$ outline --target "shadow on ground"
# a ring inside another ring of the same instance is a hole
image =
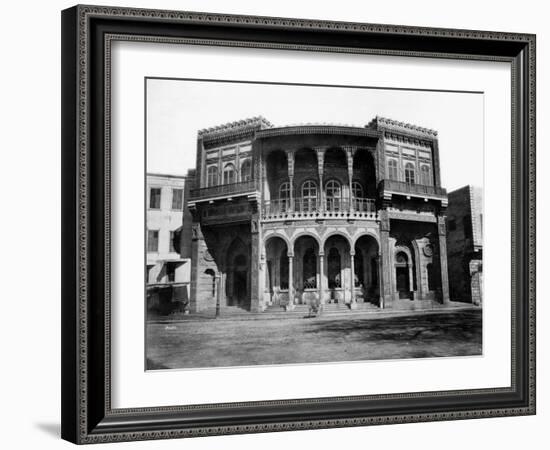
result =
[[[147,328],[147,369],[152,370],[183,368],[218,367],[352,361],[380,359],[398,359],[478,355],[482,353],[482,335],[481,310],[462,310],[450,312],[362,318],[255,320],[241,321],[183,321],[176,324],[148,323]]]

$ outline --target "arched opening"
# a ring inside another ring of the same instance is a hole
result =
[[[302,270],[303,286],[304,290],[307,289],[316,289],[317,287],[316,255],[313,248],[309,248],[304,251],[302,262],[303,260]]]
[[[368,302],[378,304],[380,295],[379,282],[379,247],[375,237],[368,235],[363,235],[355,242],[355,258],[354,262],[355,276],[355,291],[357,302]]]
[[[322,272],[326,274],[327,284],[325,287],[329,290],[323,294],[328,302],[343,303],[347,300],[351,300],[351,264],[350,245],[347,239],[341,235],[332,235],[325,242],[324,250],[326,257],[325,267]]]
[[[218,169],[216,165],[213,165],[208,167],[207,172],[207,187],[218,185]]]
[[[411,297],[410,272],[410,262],[407,254],[402,251],[398,251],[395,255],[395,267],[396,289],[399,295],[399,298],[404,299]]]
[[[353,160],[353,181],[354,181],[360,184],[363,198],[376,198],[376,174],[374,160],[372,154],[367,149],[361,148],[356,151]]]
[[[341,272],[342,268],[341,259],[341,255],[336,247],[332,247],[329,251],[327,259],[327,270],[328,288],[333,289],[342,288]]]
[[[241,176],[240,178],[242,182],[250,181],[252,177],[252,171],[251,173],[252,165],[250,159],[248,159],[241,163]]]
[[[317,211],[318,198],[317,183],[312,180],[306,180],[301,187],[301,211]]]
[[[431,173],[430,166],[424,163],[421,167],[421,184],[425,185],[427,186],[432,184],[431,181]]]
[[[414,184],[415,182],[415,167],[414,163],[410,162],[407,162],[405,166],[405,182],[408,184]]]
[[[287,294],[289,286],[289,269],[287,244],[281,237],[271,237],[267,242],[265,247],[267,268],[266,275],[266,290],[269,296],[269,302],[273,305],[281,305],[286,304]]]
[[[342,195],[342,190],[340,182],[334,179],[327,181],[325,186],[326,202],[326,211],[338,211],[341,209]]]
[[[294,153],[294,177],[296,185],[296,192],[295,207],[296,211],[316,211],[318,207],[318,180],[316,176],[317,158],[315,151],[309,148],[303,148]]]
[[[318,299],[318,289],[320,281],[318,266],[319,251],[319,247],[315,237],[307,236],[301,236],[294,242],[294,265],[295,269],[294,274],[294,284],[296,293],[295,298],[300,303],[309,303]]]
[[[271,203],[275,208],[278,204],[279,200],[280,187],[282,183],[289,182],[288,173],[288,165],[287,156],[285,152],[281,150],[275,150],[268,154],[266,161],[265,174],[266,174],[264,190],[264,195],[266,196],[266,200],[270,200]]]
[[[399,177],[397,160],[392,158],[389,158],[387,164],[387,178],[391,180],[398,181],[399,181]]]
[[[238,306],[246,309],[250,309],[250,290],[249,249],[240,238],[236,238],[229,247],[226,254],[226,261],[227,273],[226,288],[227,306]]]
[[[363,288],[365,284],[364,264],[363,255],[362,251],[356,247],[355,251],[354,260],[354,271],[355,269],[354,278],[354,288]]]
[[[236,179],[235,167],[233,163],[228,163],[224,166],[223,173],[223,184],[231,184],[235,183]]]

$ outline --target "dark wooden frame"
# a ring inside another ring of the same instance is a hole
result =
[[[62,436],[75,443],[86,443],[366,425],[535,414],[535,35],[523,34],[243,16],[89,6],[75,6],[62,12]],[[110,104],[110,42],[117,39],[159,42],[191,42],[200,45],[216,45],[445,58],[508,61],[512,66],[512,212],[512,384],[504,388],[289,400],[117,410],[110,407],[110,246]]]

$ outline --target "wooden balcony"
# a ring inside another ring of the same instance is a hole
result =
[[[413,184],[389,179],[384,179],[379,184],[379,192],[381,196],[387,196],[393,194],[426,198],[430,198],[447,202],[447,194],[446,189],[430,185]]]
[[[377,213],[374,199],[366,198],[341,199],[326,199],[323,203],[318,199],[313,199],[295,198],[292,205],[289,199],[264,201],[262,212],[262,220],[288,220],[311,219],[351,218],[377,219]]]
[[[191,189],[190,192],[189,201],[193,202],[210,200],[245,195],[255,193],[258,189],[254,180],[240,182],[229,184],[224,184],[207,187]]]

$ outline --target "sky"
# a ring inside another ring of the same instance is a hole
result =
[[[197,130],[261,115],[276,126],[303,123],[320,123],[347,124],[362,127],[377,115],[433,129],[438,130],[442,186],[450,191],[468,184],[483,187],[484,103],[483,93],[398,90],[373,88],[281,85],[208,81],[147,79],[147,172],[182,175],[195,166]]]

